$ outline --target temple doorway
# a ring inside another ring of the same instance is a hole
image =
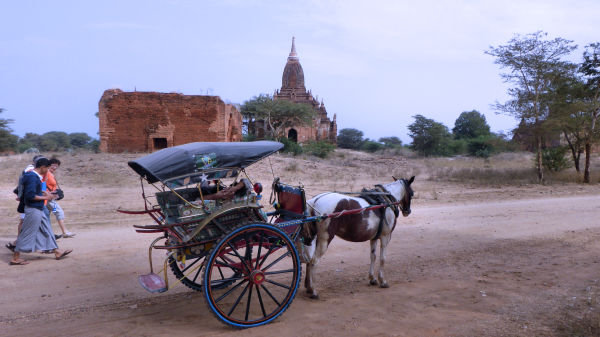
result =
[[[292,141],[297,143],[298,142],[298,138],[297,131],[293,128],[288,131],[288,136],[287,138]]]

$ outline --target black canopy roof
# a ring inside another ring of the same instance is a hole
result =
[[[160,181],[165,182],[173,179],[196,174],[202,174],[206,173],[208,178],[219,178],[239,173],[234,168],[245,168],[284,147],[282,143],[271,141],[256,141],[254,142],[202,142],[190,143],[161,150],[129,162],[129,166],[150,183]]]

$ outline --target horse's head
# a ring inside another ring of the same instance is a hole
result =
[[[415,176],[413,176],[409,179],[398,179],[392,176],[395,182],[401,181],[403,185],[403,192],[396,198],[400,201],[400,206],[403,216],[407,217],[411,212],[411,201],[413,197],[414,193],[411,184],[414,182]]]

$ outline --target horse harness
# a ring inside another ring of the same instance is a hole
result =
[[[376,235],[372,240],[376,240],[380,237],[385,219],[385,210],[389,207],[394,211],[395,217],[399,217],[399,209],[396,198],[390,193],[381,185],[377,184],[374,189],[369,189],[363,188],[359,196],[361,198],[368,202],[371,205],[379,205],[383,204],[388,206],[380,208],[380,219]]]

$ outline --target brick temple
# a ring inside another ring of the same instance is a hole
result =
[[[295,44],[295,38],[292,38],[292,47],[283,72],[281,89],[275,91],[273,96],[274,100],[286,100],[298,103],[304,103],[312,106],[316,113],[311,126],[296,126],[286,129],[285,133],[289,139],[301,143],[309,141],[327,141],[335,144],[337,140],[337,130],[336,115],[333,116],[333,120],[329,119],[323,100],[319,102],[305,86],[304,73],[297,54]],[[267,126],[259,121],[253,125],[255,134],[260,138],[265,134],[264,130]]]
[[[100,151],[114,153],[129,152],[151,152],[164,148],[192,142],[218,142],[241,141],[241,129],[242,120],[240,112],[232,105],[224,103],[218,96],[185,95],[176,93],[138,92],[124,92],[118,89],[110,89],[105,91],[99,103],[99,117]]]

